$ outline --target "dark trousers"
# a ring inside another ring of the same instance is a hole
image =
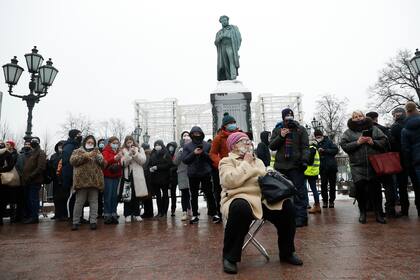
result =
[[[142,216],[143,217],[153,217],[154,213],[153,205],[153,201],[152,196],[151,196],[146,199],[143,200],[144,212]]]
[[[56,181],[54,181],[53,186],[53,195],[55,218],[58,219],[63,219],[68,217],[67,209],[68,191],[64,188],[62,184]]]
[[[404,171],[396,175],[396,179],[399,195],[401,208],[401,212],[407,214],[408,214],[409,205],[408,190],[407,191],[408,183],[408,173],[406,170],[402,170]]]
[[[181,199],[182,211],[185,212],[190,209],[191,209],[191,205],[190,190],[188,189],[182,189],[181,192]]]
[[[337,176],[335,171],[327,171],[320,174],[321,178],[321,194],[323,202],[329,202],[333,203],[335,201],[336,197],[336,178]]]
[[[33,184],[31,185],[27,185],[25,188],[25,202],[27,211],[26,216],[33,219],[38,219],[39,215],[39,209],[40,203],[39,198],[39,194],[41,187],[42,186],[37,184]]]
[[[230,204],[228,217],[224,237],[223,257],[232,262],[239,262],[241,259],[242,247],[251,223],[255,219],[250,204],[244,199],[234,199]],[[263,205],[263,218],[271,222],[277,228],[278,247],[280,257],[288,257],[295,251],[294,242],[295,230],[295,210],[293,205],[290,200],[286,200],[283,204],[283,210],[271,210]]]
[[[156,199],[158,210],[158,214],[163,215],[167,215],[167,213],[169,205],[168,185],[154,185],[154,189],[156,197]]]
[[[175,184],[171,184],[170,187],[171,204],[171,213],[174,213],[176,209],[177,197],[176,193],[177,185]]]
[[[409,172],[410,177],[415,195],[415,204],[418,212],[420,215],[420,166],[416,166],[412,168],[411,168]]]
[[[388,214],[395,214],[395,203],[396,199],[395,194],[395,186],[394,181],[392,175],[386,175],[388,176],[383,176],[379,178],[380,182],[382,185],[385,191],[385,212]],[[381,213],[382,211],[382,194],[380,198],[381,200],[381,204],[380,202],[381,208]]]
[[[201,177],[189,177],[189,181],[191,197],[191,203],[193,214],[193,216],[198,216],[198,197],[200,186],[201,183],[201,188],[205,195],[207,200],[208,215],[212,216],[216,214],[216,209],[215,200],[213,195],[212,188],[211,175]]]
[[[136,195],[134,187],[133,186],[131,196],[131,200],[128,202],[124,202],[124,215],[125,217],[132,216],[140,216],[140,200]]]
[[[213,169],[212,171],[213,189],[214,199],[215,197],[216,210],[219,216],[221,217],[220,207],[221,197],[221,193],[222,189],[220,183],[219,170],[217,169]]]
[[[381,202],[381,198],[382,194],[381,190],[381,186],[379,182],[375,180],[363,180],[355,182],[356,192],[356,198],[358,203],[359,211],[365,213],[366,211],[367,203],[372,206],[375,213],[379,213],[382,209]]]
[[[307,211],[308,201],[308,191],[305,183],[305,179],[304,172],[298,169],[292,169],[290,170],[278,170],[283,174],[290,180],[292,181],[296,189],[297,193],[294,197],[294,204],[296,212],[296,222],[300,222],[307,221],[308,217]]]

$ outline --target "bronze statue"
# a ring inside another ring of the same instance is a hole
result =
[[[215,44],[217,48],[217,81],[230,80],[235,80],[238,75],[239,61],[239,56],[238,52],[242,41],[240,33],[238,27],[233,25],[229,25],[229,17],[224,15],[220,17],[219,21],[222,25],[222,29],[218,31],[216,35]]]

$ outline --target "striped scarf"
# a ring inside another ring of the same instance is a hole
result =
[[[287,135],[285,141],[285,151],[284,155],[285,159],[288,159],[292,157],[293,151],[293,134],[292,132],[288,134]]]

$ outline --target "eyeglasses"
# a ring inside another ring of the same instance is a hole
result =
[[[244,138],[238,141],[238,143],[240,143],[248,145],[252,144],[252,141],[249,139]]]

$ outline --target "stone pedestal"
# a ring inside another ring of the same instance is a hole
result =
[[[238,127],[245,132],[249,132],[252,136],[251,108],[250,105],[252,98],[252,93],[243,85],[241,81],[233,80],[228,80],[226,81],[219,81],[215,90],[211,93],[210,97],[212,106],[213,120],[213,134],[216,135],[218,130],[221,126],[224,113],[227,112],[236,119]]]

